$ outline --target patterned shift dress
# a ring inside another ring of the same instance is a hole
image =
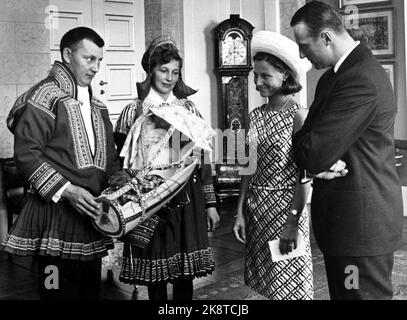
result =
[[[247,253],[245,261],[245,283],[255,291],[273,300],[284,300],[313,299],[313,283],[311,250],[309,240],[309,218],[307,212],[302,214],[299,223],[299,231],[304,237],[306,244],[307,255],[277,262],[272,262],[268,241],[278,239],[281,235],[292,202],[297,176],[297,168],[293,159],[292,144],[293,121],[296,112],[301,106],[293,102],[291,106],[278,112],[266,111],[266,105],[257,108],[250,113],[250,127],[248,135],[248,143],[253,147],[257,142],[257,167],[255,172],[251,177],[248,194],[246,215],[247,241],[246,245]]]

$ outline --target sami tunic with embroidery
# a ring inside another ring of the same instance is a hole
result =
[[[206,162],[192,174],[183,190],[167,205],[156,214],[160,221],[148,246],[144,249],[131,245],[129,241],[124,241],[124,246],[122,267],[119,279],[126,283],[147,285],[158,282],[171,282],[180,277],[192,279],[210,274],[214,268],[214,261],[208,239],[205,207],[216,207],[216,199],[212,183],[211,166]],[[140,137],[144,137],[148,140],[150,128],[168,130],[169,126],[167,122],[153,114],[146,111],[151,103],[160,108],[159,102],[156,94],[152,88],[149,94],[145,100],[136,99],[134,103],[127,105],[123,110],[117,122],[115,130],[115,138],[119,151],[123,145],[125,138],[136,119],[144,116],[148,118],[141,130]],[[201,117],[195,106],[190,100],[178,99],[172,95],[165,101],[171,105],[182,106],[187,111]]]
[[[93,228],[90,218],[79,213],[63,199],[55,203],[50,199],[68,182],[85,189],[97,197],[107,185],[108,177],[119,169],[108,110],[104,104],[92,96],[90,100],[95,146],[92,154],[87,133],[81,112],[81,105],[77,99],[77,85],[73,74],[61,63],[55,62],[47,78],[30,89],[18,98],[10,113],[7,121],[8,127],[14,135],[14,157],[18,170],[30,183],[34,192],[23,209],[4,244],[6,251],[19,254],[44,253],[69,259],[90,260],[107,254],[106,248],[111,246],[111,240],[104,237]]]

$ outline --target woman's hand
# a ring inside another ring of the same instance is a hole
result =
[[[235,217],[235,221],[233,229],[234,234],[237,240],[243,243],[244,245],[246,242],[246,230],[245,219],[244,217],[242,208],[238,208],[237,213],[237,214]]]
[[[207,215],[207,220],[208,232],[212,232],[213,231],[217,228],[219,227],[220,219],[219,215],[216,208],[212,207],[206,209]]]
[[[280,239],[279,247],[281,254],[287,254],[297,248],[298,228],[298,219],[297,217],[290,214],[289,214],[287,218],[287,220],[283,228],[282,233]]]

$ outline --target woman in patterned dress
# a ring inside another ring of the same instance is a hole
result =
[[[193,278],[206,276],[214,271],[214,262],[211,249],[209,245],[207,231],[216,228],[219,223],[219,216],[216,209],[216,200],[213,187],[210,162],[204,161],[193,173],[184,188],[162,209],[156,215],[158,224],[150,241],[144,248],[129,241],[124,241],[123,264],[119,279],[123,282],[131,284],[148,285],[149,300],[167,300],[167,283],[173,283],[173,300],[191,300],[193,296]],[[138,98],[124,108],[117,122],[115,130],[115,140],[119,150],[124,158],[124,167],[131,168],[142,167],[160,150],[160,156],[167,154],[182,153],[182,148],[190,142],[180,137],[181,129],[176,129],[168,143],[162,145],[163,137],[180,123],[169,123],[168,113],[185,113],[189,117],[204,122],[194,104],[185,98],[196,92],[184,84],[181,78],[182,61],[174,40],[168,36],[162,36],[153,40],[142,60],[142,65],[148,76],[144,83],[137,83]],[[200,130],[190,123],[184,123],[191,131]],[[127,141],[132,141],[126,152]],[[143,124],[138,126],[136,119]],[[137,132],[139,138],[133,138]]]
[[[313,283],[311,249],[309,239],[309,220],[308,213],[304,211],[310,184],[301,184],[296,164],[293,159],[291,137],[302,126],[307,114],[306,110],[293,100],[292,95],[302,89],[298,79],[310,69],[308,61],[300,59],[298,47],[293,41],[277,33],[266,31],[259,31],[253,36],[252,47],[255,85],[261,96],[268,99],[268,103],[253,110],[250,114],[248,138],[248,145],[257,157],[250,160],[257,161],[254,174],[243,176],[241,185],[234,230],[237,239],[246,244],[247,253],[245,260],[245,282],[250,288],[272,300],[282,300],[313,299]],[[280,239],[279,247],[282,254],[290,253],[298,244],[299,234],[305,240],[306,254],[298,257],[272,262],[268,241]]]

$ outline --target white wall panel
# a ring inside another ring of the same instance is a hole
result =
[[[214,69],[214,43],[212,31],[216,26],[224,20],[229,18],[230,14],[240,14],[242,18],[247,20],[258,29],[264,29],[265,22],[264,5],[264,0],[253,0],[249,1],[233,0],[209,0],[205,1],[195,0],[184,0],[184,44],[185,52],[184,71],[186,82],[194,88],[199,90],[197,94],[190,97],[195,102],[205,118],[209,120],[214,127],[218,125],[217,110],[218,103],[217,94],[218,87],[216,73]],[[264,102],[255,89],[253,82],[252,72],[249,77],[249,111],[256,107]]]
[[[217,97],[216,74],[214,68],[214,46],[212,30],[216,25],[228,17],[228,12],[221,12],[224,10],[229,10],[229,6],[225,1],[213,0],[202,1],[196,0],[184,0],[184,45],[185,65],[184,72],[186,82],[192,87],[199,90],[196,94],[190,97],[195,103],[205,118],[212,123],[212,126],[217,126]]]
[[[134,4],[134,0],[105,0],[105,2],[119,3],[123,3]]]
[[[105,17],[105,32],[106,42],[108,45],[105,50],[117,50],[134,51],[134,17],[130,16],[111,15],[107,14]]]
[[[65,33],[69,30],[79,26],[83,25],[83,16],[81,12],[55,12],[52,16],[52,25],[57,25],[59,28],[51,28],[50,32],[51,36],[51,41],[50,45],[52,50],[59,51],[60,40]]]
[[[92,27],[92,18],[91,1],[87,0],[50,0],[46,11],[49,15],[47,19],[49,19],[50,45],[51,52],[50,57],[50,62],[51,64],[56,60],[61,61],[59,46],[62,36],[70,29],[80,26]]]
[[[135,75],[136,65],[109,65],[109,63],[106,67],[106,77],[109,84],[107,91],[107,100],[121,100],[132,99],[136,94],[136,84]],[[121,111],[117,111],[111,113],[117,113]]]

